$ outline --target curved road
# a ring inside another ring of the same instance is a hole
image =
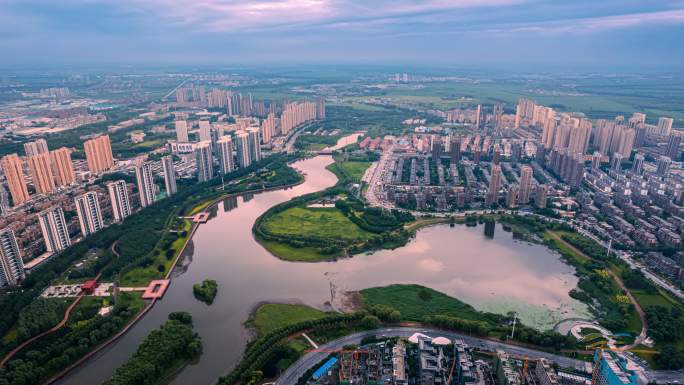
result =
[[[614,349],[615,350],[621,352],[631,349],[641,344],[647,337],[648,325],[645,313],[636,299],[628,288],[624,284],[621,278],[616,273],[609,269],[606,270],[619,287],[627,296],[634,307],[640,319],[642,326],[641,333],[637,336],[632,344],[619,347]],[[553,232],[549,232],[549,235],[576,253],[592,260],[592,258]]]
[[[411,327],[399,327],[395,328],[385,328],[352,334],[322,345],[316,350],[309,352],[288,368],[276,381],[275,385],[294,385],[305,372],[318,364],[323,360],[333,351],[339,350],[347,345],[360,343],[364,337],[400,337],[407,338],[416,333],[421,333],[432,337],[443,336],[452,339],[460,339],[471,346],[480,350],[493,351],[500,349],[504,350],[516,358],[527,358],[533,360],[544,358],[557,363],[562,367],[572,367],[586,372],[588,363],[567,357],[514,345],[471,336],[460,333],[429,328]],[[680,371],[647,371],[645,375],[648,382],[666,383],[670,384],[679,383],[684,383],[684,370]]]
[[[333,351],[342,349],[345,345],[358,344],[363,338],[375,336],[398,337],[408,338],[415,333],[422,333],[431,337],[442,336],[452,339],[460,339],[471,346],[481,350],[494,351],[498,349],[503,349],[513,356],[532,359],[545,358],[556,362],[563,367],[570,367],[586,371],[586,362],[574,359],[545,352],[471,336],[460,333],[429,328],[411,327],[398,327],[394,328],[385,328],[352,334],[320,346],[319,349],[309,352],[284,372],[277,381],[275,385],[291,385],[296,384],[299,378],[308,370],[322,361]]]
[[[85,292],[80,292],[76,298],[68,307],[65,312],[62,320],[57,324],[51,328],[27,340],[8,353],[0,362],[0,369],[15,355],[29,345],[37,340],[58,330],[63,327],[67,323],[74,308],[78,305],[85,295]],[[111,250],[116,257],[120,257],[119,253],[115,250],[118,243],[118,240],[111,245]],[[97,281],[100,279],[102,272],[100,271],[93,280]]]

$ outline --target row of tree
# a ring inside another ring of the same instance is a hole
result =
[[[79,324],[70,323],[57,331],[36,341],[21,351],[0,370],[0,385],[34,385],[43,383],[47,378],[62,370],[76,361],[85,354],[108,339],[127,324],[141,308],[132,306],[132,302],[125,298],[132,294],[126,293],[121,293],[121,298],[114,307],[110,315],[105,317],[97,316]]]
[[[76,261],[83,258],[91,249],[102,250],[91,272],[102,271],[104,280],[117,278],[130,269],[148,263],[158,247],[169,247],[177,235],[167,231],[177,216],[183,214],[197,203],[228,193],[242,191],[243,185],[231,185],[224,191],[217,191],[216,187],[221,183],[219,178],[205,183],[189,185],[170,198],[159,201],[153,205],[127,218],[123,224],[110,226],[96,233],[55,256],[27,276],[20,290],[0,296],[0,335],[5,335],[16,326],[20,333],[16,334],[17,338],[4,339],[0,347],[0,354],[4,354],[28,338],[54,325],[56,317],[35,298],[56,278],[62,275]],[[31,362],[43,362],[45,370],[35,370],[31,378],[42,378],[67,365],[102,341],[118,332],[126,324],[117,321],[131,317],[118,317],[114,313],[113,321],[106,324],[112,327],[103,327],[87,338],[94,344],[85,344],[72,337],[74,331],[68,329],[60,330],[55,336],[68,335],[60,344],[64,349],[55,353],[55,357],[61,357],[48,363],[42,358],[33,358]],[[287,162],[293,158],[285,155],[275,155],[258,162],[247,168],[239,169],[228,175],[225,179],[232,180],[243,177],[265,167],[281,176],[265,183],[263,187],[273,187],[297,182],[301,178],[296,172],[287,166]],[[34,312],[30,309],[23,311],[35,301],[39,302],[34,308],[46,310],[45,317],[37,322],[31,322],[31,327],[25,327],[29,322],[18,323],[20,314],[25,314],[24,318],[34,320],[40,318],[32,316]],[[109,248],[117,240],[121,257],[115,259]],[[51,335],[33,344],[29,349],[44,340],[51,341],[53,336]],[[65,341],[77,346],[72,349],[62,346]],[[93,321],[101,322],[99,318]],[[70,352],[68,356],[63,353]]]
[[[273,359],[283,339],[298,332],[310,329],[324,329],[335,328],[342,329],[353,325],[357,325],[367,315],[362,312],[348,314],[338,314],[314,320],[309,320],[279,328],[261,337],[249,346],[238,366],[229,375],[219,378],[218,385],[231,385],[240,382],[246,382],[250,380],[255,372],[260,371],[267,363]]]

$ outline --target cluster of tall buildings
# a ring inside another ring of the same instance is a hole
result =
[[[298,102],[296,103],[290,103],[284,106],[280,119],[281,134],[286,135],[293,129],[298,126],[307,122],[317,119],[318,111],[322,111],[322,116],[320,119],[325,119],[325,107],[318,107],[317,103],[312,102]],[[321,98],[318,103],[325,103]]]
[[[207,120],[201,120],[197,122],[198,129],[197,142],[190,143],[189,131],[192,126],[183,114],[179,114],[180,119],[175,121],[175,126],[177,141],[172,143],[172,152],[194,152],[197,169],[197,177],[200,182],[208,181],[215,176],[215,159],[218,159],[218,169],[222,175],[232,171],[238,167],[247,167],[262,159],[261,145],[270,143],[277,136],[286,135],[298,126],[311,121],[325,118],[325,102],[322,98],[314,102],[298,102],[286,104],[279,119],[275,112],[269,112],[259,125],[258,118],[236,118],[235,124],[213,123]]]
[[[64,147],[50,151],[44,139],[40,139],[24,144],[26,162],[36,194],[47,194],[55,192],[59,188],[73,184],[76,180],[73,164],[71,158],[71,150]],[[5,155],[0,161],[6,180],[7,185],[14,205],[20,205],[31,199],[24,170],[24,162],[17,153]],[[112,168],[114,164],[110,142],[107,134],[84,142],[85,153],[89,171],[93,174],[98,174]]]
[[[590,145],[595,149],[592,159],[594,166],[600,165],[606,157],[619,168],[622,162],[630,157],[634,148],[642,147],[647,142],[655,143],[667,139],[667,145],[661,152],[670,159],[679,159],[680,155],[681,136],[672,130],[673,118],[660,117],[656,124],[648,124],[644,113],[634,113],[630,119],[618,115],[614,120],[598,119],[595,123],[580,114],[558,113],[551,108],[539,105],[529,99],[520,99],[516,107],[515,128],[535,128],[541,130],[541,136],[537,152],[537,159],[545,163],[548,155],[548,166],[565,182],[576,188],[581,183],[584,169],[585,155]]]
[[[175,92],[177,103],[181,105],[196,105],[209,108],[219,108],[224,109],[228,115],[235,116],[265,116],[269,113],[277,113],[279,108],[277,103],[267,103],[263,101],[257,101],[253,100],[251,93],[244,94],[229,90],[214,88],[208,91],[202,86],[189,86],[185,87],[179,87]]]
[[[57,188],[71,185],[75,180],[74,168],[71,159],[71,150],[63,147],[49,152],[45,139],[40,139],[34,142],[25,143],[24,148],[26,154],[25,158],[36,194],[48,194],[54,192]],[[27,180],[24,171],[24,162],[17,153],[5,155],[0,161],[13,204],[20,205],[30,200]]]

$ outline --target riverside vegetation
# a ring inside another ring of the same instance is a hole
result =
[[[352,179],[337,161],[328,167],[338,176],[338,183],[334,186],[322,191],[304,195],[272,207],[256,220],[252,229],[257,239],[267,249],[276,256],[284,260],[312,262],[330,260],[371,250],[395,248],[406,244],[412,234],[404,229],[404,224],[415,219],[411,214],[396,210],[388,210],[369,206],[346,190]],[[308,205],[319,200],[335,201],[334,207],[312,207]]]
[[[191,314],[184,312],[169,313],[168,319],[160,328],[151,332],[142,342],[136,351],[125,364],[118,368],[113,376],[104,385],[152,385],[158,383],[188,361],[201,353],[202,349],[201,338],[193,330]]]
[[[287,162],[298,158],[281,154],[269,157],[246,168],[239,169],[225,176],[225,181],[238,181],[220,191],[221,182],[219,178],[199,184],[194,181],[179,181],[179,190],[177,194],[162,200],[128,217],[122,224],[109,226],[55,256],[27,276],[20,290],[0,296],[0,334],[2,338],[0,354],[5,354],[28,338],[55,325],[50,322],[40,323],[29,329],[23,327],[18,317],[34,310],[23,310],[38,299],[40,293],[49,285],[63,280],[73,264],[95,250],[99,257],[78,275],[81,279],[91,278],[102,271],[102,281],[116,281],[122,285],[146,284],[152,279],[163,277],[169,269],[189,235],[190,228],[187,221],[177,218],[190,212],[196,206],[228,194],[294,184],[303,180],[297,172],[288,166]],[[56,332],[31,344],[16,355],[0,371],[0,384],[30,385],[39,383],[72,364],[89,351],[97,347],[124,327],[145,305],[138,295],[121,293],[111,299],[114,306],[112,313],[104,318],[95,314],[76,328],[69,324]],[[121,257],[111,252],[114,244]],[[33,305],[43,308],[54,305]],[[62,319],[51,315],[52,319]],[[49,310],[56,315],[58,311]]]

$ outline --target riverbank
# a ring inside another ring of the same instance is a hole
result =
[[[128,218],[122,225],[111,226],[91,237],[102,243],[102,237],[116,233],[116,237],[112,236],[120,250],[114,257],[114,250],[108,258],[99,258],[105,264],[97,278],[104,280],[115,280],[124,284],[147,283],[150,279],[168,278],[188,245],[192,236],[198,227],[196,223],[187,227],[188,222],[177,218],[202,200],[216,201],[217,197],[222,200],[228,195],[237,195],[262,191],[268,188],[283,188],[301,183],[303,179],[299,174],[285,166],[280,165],[278,157],[253,166],[255,170],[245,169],[235,173],[235,179],[241,178],[240,183],[231,185],[227,190],[216,189],[217,185],[216,181],[183,190],[173,197],[157,202],[147,210],[143,210],[146,214],[137,213]],[[131,308],[119,309],[115,306],[114,313],[125,311],[126,316],[118,319],[116,327],[102,329],[97,339],[89,339],[96,343],[86,351],[78,355],[73,355],[62,361],[55,361],[54,365],[35,361],[55,356],[53,354],[25,356],[21,353],[10,361],[1,376],[11,379],[20,375],[20,368],[11,365],[13,360],[21,359],[34,365],[51,369],[35,375],[42,376],[52,376],[46,383],[51,383],[63,377],[71,370],[79,366],[93,355],[120,338],[138,322],[156,304],[156,298],[146,305],[135,309]],[[60,330],[61,342],[70,341],[86,329],[71,328]],[[31,344],[31,350],[44,351],[51,348],[40,341],[36,341]],[[290,169],[292,175],[288,176],[287,172],[280,174],[269,166],[282,170]],[[75,245],[73,249],[82,248],[89,240]],[[263,167],[267,169],[267,173],[256,172]],[[68,345],[63,347],[62,351],[72,347]],[[101,317],[106,322],[111,317]],[[98,324],[94,321],[87,324]]]
[[[323,191],[298,197],[271,208],[258,218],[253,227],[254,236],[267,250],[280,259],[295,262],[317,262],[334,260],[373,250],[395,248],[406,244],[412,235],[403,229],[404,224],[414,218],[410,215],[395,211],[389,211],[369,207],[355,196],[348,188],[354,179],[341,165],[345,160],[339,156],[334,158],[336,162],[326,167],[338,177],[336,185]],[[317,207],[313,205],[318,202],[324,202],[330,207]]]

